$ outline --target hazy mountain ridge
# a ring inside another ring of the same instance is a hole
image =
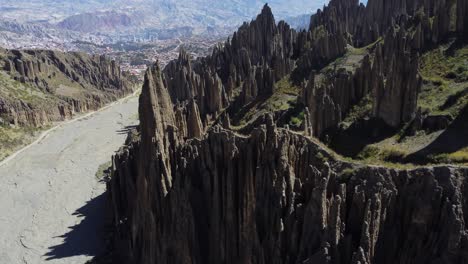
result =
[[[16,19],[20,21],[45,21],[56,24],[65,21],[69,21],[70,17],[75,17],[80,14],[110,11],[114,11],[121,15],[125,14],[131,17],[142,18],[145,27],[174,27],[190,25],[195,28],[218,27],[235,27],[244,21],[252,19],[265,2],[257,0],[253,1],[242,0],[230,1],[199,0],[193,1],[153,0],[137,0],[125,1],[119,0],[97,1],[26,1],[22,0],[18,1],[6,0],[4,9],[0,11],[4,19]],[[323,5],[325,1],[318,2],[301,0],[277,1],[269,1],[270,6],[276,11],[275,16],[281,19],[306,14],[311,14]],[[68,29],[81,30],[75,26],[69,25]]]
[[[284,20],[293,28],[297,30],[306,29],[309,27],[310,23],[310,14],[303,14],[305,15],[301,15],[293,17],[289,17]]]
[[[42,1],[4,0],[0,9],[0,46],[12,49],[53,49],[65,51],[71,51],[82,50],[76,43],[83,41],[98,45],[110,45],[122,42],[151,42],[155,40],[174,39],[198,36],[222,38],[226,37],[245,21],[251,21],[265,1],[256,0],[252,1],[243,0],[227,1],[202,0],[190,1],[156,0],[132,0],[128,1],[118,0],[61,1],[51,0]],[[314,1],[297,0],[289,1],[277,1],[270,1],[277,18],[288,20],[293,27],[303,28],[308,26],[308,19],[303,20],[305,14],[312,14],[326,2],[326,0]],[[156,32],[168,32],[162,34]]]
[[[106,11],[108,12],[86,13],[71,16],[57,24],[61,28],[75,31],[92,32],[104,30],[114,30],[120,28],[124,28],[129,27],[136,24],[136,21],[126,14],[112,11]]]

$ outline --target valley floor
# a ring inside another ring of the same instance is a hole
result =
[[[103,243],[105,203],[105,184],[98,180],[96,173],[101,164],[108,162],[110,158],[122,145],[126,137],[126,127],[137,124],[138,97],[134,96],[123,100],[108,108],[82,119],[64,124],[49,133],[41,140],[5,162],[0,163],[0,251],[0,263],[84,263],[102,251]]]

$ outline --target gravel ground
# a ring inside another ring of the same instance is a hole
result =
[[[105,184],[99,182],[95,176],[99,166],[108,161],[115,151],[121,147],[126,137],[125,127],[137,124],[138,98],[134,96],[120,101],[105,109],[73,121],[65,123],[44,134],[34,143],[0,164],[0,263],[11,264],[27,263],[31,264],[42,263],[83,263],[103,251],[103,235],[105,191]]]

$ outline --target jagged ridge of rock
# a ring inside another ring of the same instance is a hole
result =
[[[222,111],[232,105],[245,105],[259,97],[273,95],[273,84],[291,72],[294,66],[293,55],[296,32],[282,21],[277,24],[269,7],[265,5],[260,15],[250,23],[244,23],[234,35],[225,44],[215,47],[212,55],[193,61],[187,53],[182,50],[178,59],[168,64],[164,71],[164,82],[170,94],[172,102],[178,105],[181,112],[187,112],[186,108],[192,100],[196,102],[204,129],[215,121]]]
[[[309,138],[276,127],[271,116],[266,116],[264,124],[245,137],[215,126],[201,137],[186,140],[173,113],[174,109],[160,69],[156,66],[148,71],[140,100],[141,140],[132,142],[113,158],[113,178],[108,186],[111,193],[116,229],[117,258],[127,263],[393,263],[405,262],[422,263],[437,261],[444,263],[466,263],[468,242],[466,220],[467,200],[465,196],[468,173],[467,168],[444,167],[397,170],[378,167],[361,166],[340,161]]]
[[[200,139],[193,139],[181,144],[173,127],[160,113],[165,112],[167,98],[156,77],[156,87],[146,86],[143,92],[140,117],[150,117],[141,126],[141,141],[134,141],[122,150],[113,160],[113,176],[109,185],[116,228],[116,257],[125,263],[391,263],[468,263],[468,231],[467,220],[468,200],[465,196],[468,185],[468,169],[451,167],[424,168],[412,170],[397,170],[380,167],[359,166],[340,161],[309,138],[275,127],[272,116],[266,116],[264,123],[248,136],[241,136],[217,126],[212,128]],[[154,94],[162,95],[161,99]]]
[[[296,32],[283,22],[276,24],[269,7],[265,6],[260,15],[250,23],[245,23],[224,46],[217,47],[211,56],[192,62],[188,55],[182,52],[178,61],[173,62],[164,70],[168,88],[173,101],[180,101],[183,108],[192,98],[197,102],[204,127],[213,122],[225,108],[240,108],[259,99],[274,95],[274,84],[288,74],[292,73],[292,78],[299,82],[309,79],[310,73],[321,69],[332,61],[345,55],[349,44],[361,46],[383,39],[392,43],[384,45],[385,50],[380,55],[375,48],[369,53],[371,62],[375,57],[383,56],[385,68],[379,69],[378,61],[372,63],[372,67],[365,65],[358,66],[360,73],[347,73],[347,75],[358,74],[362,77],[348,77],[349,81],[332,88],[334,76],[325,83],[326,89],[318,93],[316,98],[310,98],[308,106],[315,120],[309,120],[316,127],[314,136],[321,137],[326,129],[336,127],[352,106],[368,93],[374,94],[374,117],[383,119],[391,127],[398,127],[412,119],[416,115],[420,78],[417,70],[418,52],[438,43],[450,34],[462,33],[464,29],[461,16],[466,8],[462,2],[448,1],[443,3],[429,2],[401,3],[391,2],[383,4],[378,0],[373,0],[365,7],[356,1],[331,1],[329,5],[312,17],[309,31]],[[317,111],[313,110],[323,103],[324,107],[332,110],[329,116],[317,115]],[[365,77],[366,83],[360,81],[354,89],[365,92],[348,92],[346,87],[350,85],[354,87],[354,79]],[[310,95],[315,93],[306,84],[304,91]],[[380,14],[380,7],[390,10],[384,14]],[[367,87],[369,80],[373,80],[372,87]],[[395,69],[391,69],[386,65],[397,65]],[[337,76],[343,75],[338,68]],[[392,59],[393,53],[398,54]],[[413,59],[406,61],[408,57]],[[450,8],[455,5],[456,9]]]
[[[312,72],[308,82],[304,85],[302,99],[305,106],[308,110],[305,116],[306,122],[310,124],[311,131],[308,135],[320,137],[324,131],[335,126],[343,120],[350,108],[365,97],[371,90],[372,73],[370,56],[366,54],[358,66],[353,73],[343,68],[337,71],[332,76],[322,77],[322,81],[317,80],[316,73]]]
[[[411,40],[406,39],[404,31],[400,30],[398,33],[394,31],[390,31],[385,38],[383,46],[379,45],[377,48],[372,71],[372,83],[374,94],[374,116],[382,119],[389,125],[393,127],[397,127],[404,123],[410,122],[415,116],[417,109],[417,104],[418,94],[421,88],[422,80],[418,72],[419,63],[418,62],[418,56],[407,51],[407,43]]]
[[[352,37],[352,42],[358,46],[362,46],[370,44],[386,33],[389,27],[395,24],[404,24],[413,17],[418,17],[420,25],[425,31],[425,35],[429,37],[426,44],[436,43],[442,40],[450,33],[457,33],[461,35],[465,32],[467,23],[465,17],[467,10],[465,0],[446,0],[442,1],[436,0],[410,0],[394,1],[368,0],[366,7],[357,0],[331,0],[327,7],[311,17],[311,29],[323,25],[330,33],[344,32],[349,33]]]
[[[9,84],[3,87],[0,102],[0,113],[5,122],[18,126],[32,126],[37,127],[46,125],[52,122],[71,118],[75,113],[95,110],[132,92],[134,83],[126,76],[121,73],[119,65],[103,56],[91,56],[80,53],[65,53],[54,51],[27,50],[23,51],[15,50],[2,50],[0,56],[0,66],[2,77]]]
[[[178,104],[183,108],[192,100],[196,100],[197,104],[203,117],[208,117],[203,121],[208,122],[209,116],[216,116],[226,105],[228,100],[226,91],[219,76],[209,68],[206,68],[202,71],[196,72],[192,66],[191,58],[189,56],[183,49],[181,51],[178,59],[169,63],[164,70],[165,83],[169,91],[173,103]]]
[[[465,7],[457,1],[396,1],[370,0],[366,8],[357,1],[333,0],[326,9],[312,18],[311,29],[297,33],[284,23],[276,24],[267,5],[254,22],[244,24],[235,35],[206,58],[191,60],[183,50],[178,59],[162,70],[157,65],[148,70],[140,101],[140,127],[130,135],[128,143],[113,159],[112,176],[108,185],[111,196],[115,229],[116,258],[125,263],[435,263],[468,263],[468,168],[451,166],[425,167],[401,170],[351,163],[342,160],[309,136],[321,137],[325,131],[338,125],[353,106],[365,97],[371,95],[373,107],[372,115],[393,127],[398,127],[416,117],[418,93],[421,85],[421,78],[418,72],[418,53],[450,35],[459,35],[464,29],[464,21],[452,20],[447,28],[446,15],[450,4]],[[288,75],[298,78],[302,88],[297,105],[304,114],[304,133],[293,132],[287,128],[278,128],[272,114],[265,115],[241,129],[230,123],[232,114],[275,94],[276,82]],[[426,13],[415,14],[422,7],[427,9]],[[465,12],[451,8],[456,11],[458,19]]]
[[[421,84],[421,78],[418,72],[418,53],[436,45],[451,35],[465,38],[466,10],[466,1],[392,1],[370,0],[366,6],[354,0],[334,0],[323,10],[312,16],[310,32],[319,30],[330,33],[334,36],[346,35],[347,43],[357,46],[364,46],[380,39],[384,39],[383,51],[380,46],[371,53],[374,59],[372,69],[367,66],[365,76],[372,81],[370,90],[373,94],[374,116],[383,120],[390,126],[396,128],[410,121],[415,117],[417,110],[417,100]],[[327,116],[316,116],[312,122],[325,122],[320,120],[332,119],[324,127],[332,127],[337,125],[340,120],[337,109],[340,104],[327,95],[319,92],[317,98],[311,98],[318,102],[315,106],[321,105],[327,109],[324,113],[332,112]],[[316,68],[321,68],[320,59],[310,60],[314,62]],[[315,136],[321,136],[322,129],[317,129]],[[313,95],[312,87],[304,89]],[[329,89],[333,92],[344,95],[336,89]],[[300,60],[300,65],[309,65]],[[308,66],[306,73],[313,67]],[[344,116],[343,107],[340,115]],[[310,110],[317,107],[309,106]]]

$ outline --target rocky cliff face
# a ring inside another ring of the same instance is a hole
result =
[[[190,101],[195,100],[202,116],[209,118],[205,122],[210,121],[210,116],[215,116],[220,113],[222,109],[226,106],[228,99],[227,91],[223,85],[221,80],[217,74],[209,68],[202,66],[203,70],[196,72],[192,66],[191,59],[187,53],[183,50],[181,50],[178,60],[173,61],[164,69],[164,78],[173,103],[177,103],[184,108]]]
[[[103,56],[91,56],[81,53],[65,53],[54,51],[47,51],[27,50],[25,51],[11,50],[4,52],[7,54],[2,54],[3,60],[3,69],[7,72],[14,78],[24,83],[28,82],[36,85],[42,89],[51,90],[57,87],[49,87],[50,83],[45,79],[54,77],[60,73],[67,76],[71,81],[80,83],[82,86],[91,85],[101,90],[110,89],[119,90],[125,80],[122,79],[119,65]]]
[[[297,67],[293,73],[300,76],[298,77],[304,77],[312,70],[318,70],[322,68],[332,61],[343,55],[346,51],[346,44],[347,42],[341,30],[336,34],[332,34],[323,27],[318,27],[306,32],[301,32],[299,39],[297,43],[298,49],[298,54]]]
[[[366,55],[359,63],[361,64],[354,71],[349,71],[343,68],[340,69],[330,75],[318,74],[312,73],[309,80],[305,86],[304,85],[302,100],[304,104],[308,109],[309,113],[306,117],[307,123],[311,123],[311,128],[313,132],[311,135],[319,137],[328,129],[332,128],[342,121],[352,106],[361,100],[370,92],[371,83],[373,72],[371,67],[370,56]]]
[[[182,112],[187,112],[187,107],[193,99],[196,103],[201,117],[202,123],[204,127],[214,122],[219,114],[226,108],[233,104],[238,105],[245,105],[260,97],[267,97],[272,95],[274,91],[273,84],[291,72],[294,66],[293,56],[296,37],[296,32],[283,22],[276,24],[271,10],[266,4],[258,17],[250,23],[244,23],[225,44],[215,47],[213,55],[193,61],[187,53],[182,50],[178,59],[170,63],[164,70],[163,78],[171,97],[172,102],[179,105]]]
[[[455,1],[394,1],[370,0],[366,7],[353,0],[332,0],[327,8],[312,17],[312,26],[308,31],[296,32],[282,22],[276,24],[267,5],[254,21],[244,24],[224,46],[217,47],[209,57],[193,60],[184,52],[162,71],[157,65],[148,70],[140,101],[140,127],[130,134],[128,142],[113,159],[112,177],[109,184],[115,231],[116,258],[126,263],[358,263],[468,263],[468,168],[451,166],[425,167],[399,170],[344,161],[310,136],[321,137],[327,130],[335,128],[364,97],[371,97],[372,116],[392,127],[399,127],[418,117],[417,100],[421,84],[418,52],[442,40],[442,36],[456,35],[465,29],[460,20],[445,19],[464,12],[447,7],[465,5]],[[274,109],[243,126],[231,123],[231,118],[256,110],[254,105],[266,105]],[[282,128],[277,126],[282,115],[299,113],[303,115],[302,132],[294,132],[286,125]],[[286,110],[282,109],[284,100],[290,98],[294,94],[292,105]],[[300,83],[299,90],[280,82],[285,80]]]
[[[366,45],[382,37],[384,44],[378,47],[370,53],[373,61],[372,68],[363,65],[359,74],[363,74],[365,82],[360,82],[357,87],[364,92],[364,96],[368,91],[373,93],[374,116],[381,119],[394,128],[412,120],[416,116],[418,95],[422,83],[418,71],[418,53],[437,44],[451,35],[461,34],[464,30],[462,24],[466,23],[466,19],[462,19],[466,5],[458,1],[381,1],[377,0],[369,1],[366,7],[353,0],[349,1],[333,1],[323,10],[312,16],[310,33],[320,31],[327,32],[336,38],[347,32],[348,38],[346,43],[358,46]],[[349,89],[340,89],[327,84],[321,89],[314,88],[309,84],[304,90],[309,97],[306,101],[312,116],[316,136],[321,136],[324,129],[336,126],[349,108],[337,102],[336,96],[349,98],[348,93]],[[311,69],[324,67],[320,62],[327,61],[316,57],[328,53],[314,51],[315,59],[310,59],[311,63],[307,63],[307,51],[298,62],[298,68],[307,73]],[[333,59],[345,53],[343,45],[337,45],[343,48],[328,58]],[[328,83],[333,82],[333,77],[328,79]],[[344,87],[353,87],[350,83]],[[362,98],[361,93],[358,100]]]
[[[372,82],[374,101],[374,116],[382,119],[389,125],[393,127],[398,127],[402,124],[410,121],[416,116],[418,95],[422,84],[422,80],[418,72],[419,63],[417,54],[411,54],[408,50],[408,41],[403,30],[396,32],[393,30],[387,34],[384,41],[384,45],[379,45],[377,48],[372,71]]]
[[[133,85],[126,76],[121,75],[119,66],[114,62],[102,56],[90,56],[78,53],[64,53],[52,51],[41,51],[33,50],[29,51],[5,50],[0,54],[0,67],[3,72],[1,73],[6,82],[2,88],[0,100],[0,114],[10,123],[17,126],[42,126],[54,121],[58,121],[70,118],[76,113],[96,110],[106,104],[124,96],[132,91]]]
[[[269,83],[273,83],[290,73],[294,66],[292,58],[294,50],[294,45],[297,35],[295,31],[282,21],[277,24],[269,7],[266,4],[262,11],[255,20],[250,23],[246,23],[240,27],[238,31],[234,33],[231,39],[227,41],[223,47],[216,48],[211,56],[201,60],[200,64],[205,67],[196,67],[201,71],[208,68],[217,73],[221,80],[228,94],[231,94],[232,90],[240,86],[244,81],[251,82],[255,79],[262,88],[266,85],[259,79],[268,78]],[[258,94],[271,93],[271,91],[263,91],[255,86],[252,88],[260,91],[245,91],[245,93]],[[244,89],[250,89],[248,86]]]
[[[149,142],[142,126],[142,141],[130,144],[115,157],[113,178],[109,185],[114,210],[118,258],[129,263],[390,263],[468,263],[468,235],[467,216],[468,200],[465,194],[468,183],[468,170],[448,167],[425,168],[401,171],[376,167],[358,166],[337,160],[308,138],[275,127],[270,116],[263,125],[246,137],[214,126],[201,140],[191,140],[182,145],[171,144],[168,152],[162,149],[163,141]]]
[[[458,0],[457,3],[457,30],[460,36],[462,36],[466,37],[466,33],[468,32],[468,21],[465,16],[468,14],[468,4],[467,2],[462,0]]]
[[[407,0],[397,1],[369,0],[365,6],[356,0],[332,0],[327,7],[326,7],[311,18],[311,28],[322,26],[332,33],[343,32],[349,33],[352,38],[350,42],[357,46],[364,46],[373,42],[386,33],[389,27],[395,24],[404,25],[414,17],[418,17],[418,21],[428,37],[428,42],[423,44],[430,45],[438,42],[444,39],[448,34],[457,32],[462,34],[466,24],[464,17],[466,13],[466,1],[460,0],[449,0],[445,1],[431,0]]]

